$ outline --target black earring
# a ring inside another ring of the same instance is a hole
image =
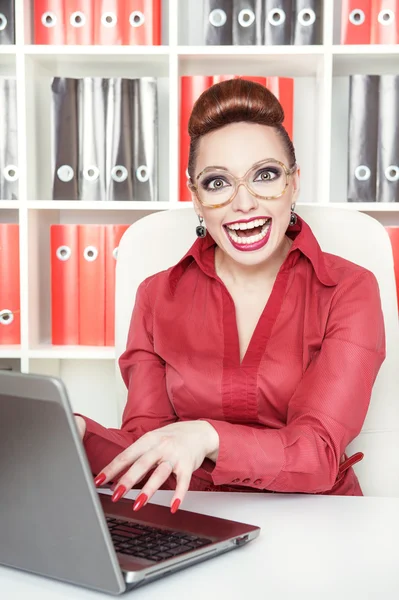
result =
[[[198,218],[199,218],[200,225],[196,227],[196,233],[197,237],[202,238],[204,238],[206,235],[206,227],[202,225],[203,221],[203,218],[199,216]]]
[[[294,204],[291,208],[291,215],[290,219],[289,226],[293,226],[296,225],[297,221],[297,216],[295,212],[294,211],[295,206]]]

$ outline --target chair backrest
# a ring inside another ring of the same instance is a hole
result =
[[[374,387],[369,410],[361,433],[348,449],[348,454],[357,451],[363,451],[366,457],[355,467],[365,495],[399,496],[399,324],[392,250],[388,235],[384,228],[377,220],[360,212],[332,207],[308,206],[298,205],[297,212],[310,226],[324,251],[339,255],[368,269],[374,273],[379,283],[386,329],[387,357],[381,369]],[[116,274],[115,334],[117,360],[124,349],[137,287],[146,277],[172,266],[184,255],[195,239],[195,228],[198,222],[194,211],[190,206],[174,210],[154,213],[135,222],[125,233],[119,247]],[[118,414],[121,416],[126,400],[126,390],[116,364]]]

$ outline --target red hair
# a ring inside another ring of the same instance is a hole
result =
[[[195,103],[188,124],[188,130],[190,137],[190,145],[188,167],[189,176],[193,182],[199,143],[201,137],[230,123],[243,122],[255,123],[272,127],[279,133],[289,158],[289,167],[293,167],[296,163],[295,149],[287,132],[282,124],[284,120],[284,111],[279,101],[269,89],[258,83],[239,78],[235,78],[215,84],[203,92]]]

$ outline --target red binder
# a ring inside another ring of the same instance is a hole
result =
[[[105,342],[105,253],[104,249],[105,229],[103,225],[78,225],[79,245],[79,344],[86,345],[103,346]]]
[[[88,45],[93,44],[94,34],[94,6],[95,0],[64,0],[64,11],[66,27],[66,44],[79,45],[79,44]]]
[[[64,0],[34,0],[34,44],[65,44],[65,39]]]
[[[105,228],[105,346],[113,346],[115,343],[115,337],[114,333],[115,325],[115,272],[118,246],[124,232],[128,229],[129,225],[106,225]]]
[[[399,44],[399,0],[374,0],[372,14],[371,37],[371,43],[378,44]]]
[[[9,345],[20,344],[20,283],[19,260],[19,224],[0,223],[0,345]]]
[[[181,76],[180,115],[180,174],[179,201],[191,201],[191,195],[186,185],[188,176],[187,173],[190,139],[188,132],[188,124],[192,109],[195,102],[202,92],[209,88],[213,83],[212,76],[193,75],[195,76]]]
[[[213,75],[212,78],[212,85],[225,81],[235,78],[236,76],[232,74],[221,74],[217,75]]]
[[[123,26],[124,4],[125,0],[93,0],[94,4],[94,43],[102,45],[119,45],[123,43]]]
[[[235,78],[238,78],[258,83],[266,87],[267,82],[267,78],[266,77],[252,76],[240,75],[236,75]]]
[[[372,0],[342,0],[341,33],[341,44],[371,44],[371,26]]]
[[[123,43],[129,45],[161,45],[161,0],[124,0],[124,6],[123,23],[122,27],[123,31]]]
[[[285,116],[283,124],[291,140],[293,139],[293,121],[294,99],[294,81],[292,78],[274,77],[267,77],[266,85],[279,100],[284,110]]]
[[[385,226],[391,241],[393,254],[395,275],[397,291],[398,307],[399,311],[399,227],[391,226]]]
[[[52,345],[75,345],[79,343],[79,297],[78,293],[79,277],[78,242],[78,225],[51,225],[50,230],[51,268],[51,299]]]

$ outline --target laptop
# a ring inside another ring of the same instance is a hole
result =
[[[113,504],[110,495],[96,489],[85,451],[79,436],[65,387],[59,378],[0,371],[0,471],[1,477],[0,506],[0,564],[111,594],[117,595],[181,569],[242,546],[260,535],[259,527],[182,510],[172,516],[170,509],[150,502],[135,514],[132,509],[132,500],[123,499]]]

